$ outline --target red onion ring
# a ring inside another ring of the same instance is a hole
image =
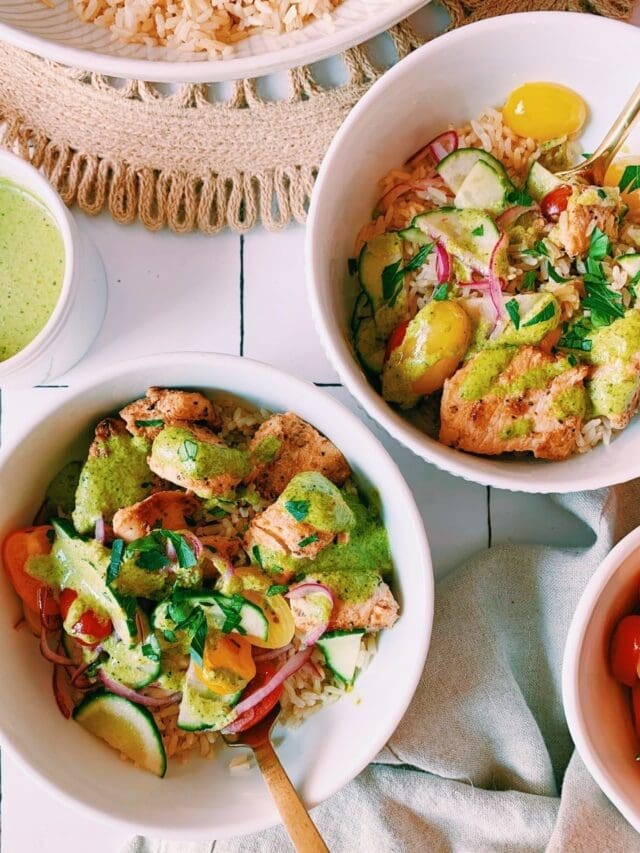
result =
[[[412,169],[419,164],[430,153],[437,163],[447,155],[451,153],[458,148],[459,142],[457,131],[451,130],[438,135],[424,146],[414,153],[404,164]]]
[[[313,581],[309,581],[307,582],[303,582],[290,588],[285,594],[284,598],[293,598],[304,597],[310,594],[319,593],[326,595],[330,600],[332,605],[335,603],[335,596],[331,589],[321,583]]]
[[[178,692],[171,693],[164,697],[154,697],[146,696],[136,691],[109,677],[100,669],[98,673],[100,679],[105,687],[111,692],[129,700],[137,704],[152,708],[159,708],[180,701],[182,693]]]
[[[75,687],[88,668],[96,661],[93,660],[86,661],[76,669],[71,678],[71,685]],[[87,684],[92,684],[86,679]]]
[[[410,191],[416,191],[425,190],[431,185],[427,179],[419,181],[411,182],[402,182],[389,189],[379,200],[377,206],[382,213],[385,213],[394,202],[401,196]]]
[[[488,278],[479,278],[478,280],[462,281],[458,282],[459,287],[465,287],[474,288],[479,290],[483,290],[489,287],[490,283]]]
[[[517,205],[509,208],[496,218],[496,225],[502,230],[509,228],[518,218],[526,213],[538,210],[539,209],[537,205],[533,205],[525,206]]]
[[[14,630],[19,630],[25,625],[26,621],[25,617],[21,616],[14,624],[13,626]]]
[[[253,658],[255,662],[260,662],[274,659],[284,654],[292,648],[292,644],[290,643],[280,648],[267,650],[254,654]]]
[[[68,694],[68,688],[66,682],[65,672],[63,667],[59,665],[53,666],[52,685],[54,696],[59,709],[65,718],[70,719],[74,706]]]
[[[508,246],[508,236],[503,232],[500,236],[493,249],[491,256],[489,268],[489,294],[497,315],[497,320],[501,319],[506,313],[502,297],[502,291],[506,285],[506,281],[497,275],[496,268],[499,254]]]
[[[76,663],[71,658],[55,653],[49,646],[47,640],[47,631],[43,627],[40,634],[40,650],[44,658],[55,664],[65,667],[75,667]]]
[[[103,545],[105,544],[106,536],[105,522],[103,517],[101,516],[96,519],[95,524],[95,535],[94,537],[96,541]]]
[[[300,669],[309,659],[313,651],[311,646],[298,652],[286,661],[283,665],[265,685],[253,693],[235,706],[235,710],[238,717],[258,704]],[[233,722],[223,730],[226,733],[233,733]]]
[[[450,256],[445,247],[438,242],[435,243],[436,256],[436,271],[438,283],[442,284],[449,281],[451,276],[451,261]]]
[[[173,563],[177,563],[178,559],[174,544],[170,539],[166,539],[166,554],[168,559]]]
[[[62,620],[59,614],[46,614],[45,611],[49,599],[53,597],[50,589],[45,586],[41,586],[37,592],[38,609],[39,611],[41,627],[49,631],[59,630],[62,624]]]

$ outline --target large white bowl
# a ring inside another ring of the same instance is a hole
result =
[[[611,674],[609,663],[609,650],[612,633],[620,618],[637,609],[640,592],[640,528],[636,528],[613,549],[589,581],[573,617],[565,646],[562,679],[563,704],[570,731],[577,750],[595,781],[636,830],[640,833],[640,766],[635,758],[639,750],[639,743],[633,727],[629,689],[618,683]]]
[[[120,364],[67,396],[46,418],[22,436],[16,446],[3,451],[0,469],[0,539],[14,528],[31,523],[49,478],[67,461],[86,448],[92,426],[101,417],[144,392],[149,384],[225,390],[275,411],[293,410],[331,438],[346,455],[358,480],[378,490],[396,569],[394,585],[401,603],[401,617],[395,627],[381,636],[378,652],[351,695],[315,715],[297,730],[278,731],[278,752],[287,771],[309,807],[323,801],[358,774],[383,746],[407,709],[424,666],[433,616],[433,573],[427,541],[416,504],[393,460],[361,421],[323,391],[264,364],[232,356],[192,353],[153,356]],[[185,765],[172,765],[163,781],[122,762],[117,754],[75,724],[64,720],[56,707],[51,690],[51,666],[40,657],[36,641],[25,631],[12,630],[19,608],[3,572],[0,581],[0,626],[3,652],[0,658],[0,683],[4,685],[0,707],[0,734],[2,741],[40,781],[72,803],[137,830],[164,837],[210,839],[256,831],[278,822],[278,815],[257,770],[234,774],[229,771],[230,752],[222,747],[212,763],[196,759]]]
[[[180,52],[166,48],[121,43],[109,31],[99,26],[82,22],[74,13],[70,0],[53,0],[53,8],[47,8],[41,0],[3,0],[0,4],[0,39],[35,54],[67,65],[118,77],[172,83],[192,82],[201,83],[257,77],[279,70],[311,63],[335,55],[384,31],[425,5],[428,0],[344,0],[331,16],[331,22],[317,21],[295,31],[278,35],[256,34],[239,43],[231,57],[213,60],[203,53]]]
[[[640,32],[634,27],[587,14],[553,13],[527,13],[494,18],[453,31],[424,46],[386,73],[357,105],[338,132],[324,160],[312,198],[306,249],[308,291],[316,326],[329,357],[344,382],[368,413],[401,443],[439,467],[470,480],[507,489],[534,492],[562,492],[592,489],[628,480],[640,474],[640,418],[615,439],[610,447],[600,446],[592,453],[553,463],[482,458],[446,447],[412,426],[373,389],[354,356],[348,338],[348,320],[355,295],[345,287],[347,263],[359,228],[368,220],[379,194],[376,183],[391,168],[400,166],[411,153],[451,123],[460,124],[478,115],[485,107],[502,104],[511,89],[523,82],[542,79],[566,84],[582,94],[590,106],[590,119],[582,138],[585,151],[592,151],[637,84]],[[635,151],[640,150],[640,133],[634,133]]]

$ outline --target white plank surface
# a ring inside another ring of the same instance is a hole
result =
[[[264,360],[321,384],[339,383],[335,371],[327,361],[313,329],[305,299],[303,269],[303,229],[294,226],[274,236],[257,229],[242,239],[228,232],[211,239],[200,235],[176,236],[166,232],[151,234],[139,226],[120,227],[104,216],[91,220],[76,214],[79,226],[91,235],[103,255],[109,283],[109,304],[105,325],[86,359],[58,383],[69,386],[107,363],[158,351],[207,350],[241,354]],[[534,542],[573,547],[588,544],[589,532],[544,496],[515,495],[470,484],[444,473],[413,456],[369,421],[341,386],[326,389],[359,413],[382,439],[406,476],[424,516],[438,578],[480,549],[503,541]],[[2,754],[2,848],[5,853],[31,853],[37,849],[53,853],[116,853],[129,835],[108,822],[95,820],[59,801],[33,781],[8,755]],[[0,453],[8,452],[18,429],[40,417],[65,394],[65,386],[1,393]],[[426,13],[427,24],[442,23],[437,12]],[[633,21],[640,23],[640,8],[636,8]]]

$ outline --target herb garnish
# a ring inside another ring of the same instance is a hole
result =
[[[520,287],[520,291],[526,291],[533,290],[535,287],[537,276],[536,270],[527,270],[524,274]]]
[[[149,642],[142,645],[141,650],[144,656],[153,661],[158,662],[161,656],[159,645],[155,635],[152,634],[149,639]]]
[[[433,300],[438,301],[442,301],[447,299],[448,293],[448,289],[449,285],[445,282],[438,286],[438,288],[434,291],[433,296]]]
[[[516,330],[520,329],[520,314],[518,301],[514,298],[512,298],[506,303],[505,307],[507,311]]]
[[[536,241],[531,249],[522,250],[521,254],[526,256],[541,257],[541,256],[548,257],[548,250],[546,246],[542,240]]]
[[[207,622],[204,612],[198,608],[193,634],[190,645],[190,654],[198,666],[202,667],[204,652],[207,636]]]
[[[152,571],[164,568],[172,563],[166,553],[167,541],[171,542],[176,552],[179,568],[189,568],[197,564],[197,560],[193,551],[184,536],[173,531],[160,528],[152,531],[151,533],[128,544],[124,550],[123,559],[130,559],[137,553],[136,565],[146,570]]]
[[[598,197],[602,200],[605,200],[607,197],[606,191],[602,188],[600,186],[597,190]]]
[[[315,534],[311,534],[311,535],[304,538],[298,542],[298,547],[303,548],[310,544],[318,541],[319,537]]]
[[[119,573],[125,547],[125,542],[121,539],[115,539],[112,545],[110,561],[107,569],[106,578],[107,585],[110,586],[117,577]]]
[[[576,356],[571,353],[567,356],[567,360],[569,364],[573,367],[574,367],[578,364],[578,360]]]
[[[294,519],[298,521],[302,521],[309,515],[310,503],[308,500],[289,500],[285,502],[285,508]]]
[[[145,428],[155,428],[164,426],[164,419],[150,419],[148,420],[136,420],[135,423],[136,427]]]
[[[169,629],[163,630],[163,635],[166,641],[172,643],[177,642],[177,635],[173,630]]]
[[[382,275],[382,291],[383,299],[393,306],[401,289],[405,273],[418,269],[424,264],[426,258],[433,250],[433,243],[428,243],[420,248],[416,254],[405,266],[401,268],[402,261],[400,260],[384,268]]]
[[[522,325],[526,327],[532,326],[553,318],[555,314],[555,306],[553,302],[550,302],[529,320]]]
[[[640,188],[640,164],[626,166],[618,184],[621,191],[626,192],[631,192]]]
[[[263,569],[263,566],[260,549],[258,545],[254,545],[252,549],[252,554],[257,564]]]
[[[595,261],[603,260],[609,254],[609,239],[605,233],[603,232],[596,226],[591,234],[588,254],[588,258]]]
[[[483,225],[479,225],[471,231],[472,235],[475,236],[483,236],[484,234],[484,227]]]
[[[592,341],[588,336],[592,330],[591,325],[587,319],[583,318],[577,322],[570,328],[567,326],[563,327],[564,335],[558,342],[559,347],[587,352],[591,351],[592,347]]]
[[[548,263],[548,274],[550,279],[557,283],[565,283],[571,280],[560,276],[552,265]]]
[[[507,201],[514,205],[525,206],[529,206],[532,204],[533,200],[524,187],[520,188],[515,188],[507,194]]]
[[[193,461],[196,459],[198,451],[198,444],[191,439],[185,439],[177,451],[179,459],[184,462]]]
[[[267,591],[266,595],[269,597],[286,593],[288,590],[288,586],[284,584],[276,584],[270,586]]]

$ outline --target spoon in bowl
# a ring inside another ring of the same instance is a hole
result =
[[[583,163],[568,169],[555,173],[560,180],[566,181],[582,177],[597,184],[602,184],[606,171],[628,136],[640,112],[640,83],[636,88],[611,127],[595,151]]]
[[[280,707],[277,703],[274,708],[260,721],[254,726],[240,733],[232,734],[221,733],[226,744],[231,747],[247,747],[252,749],[261,772],[279,811],[284,825],[298,853],[330,853],[280,762],[269,737],[280,712]]]

